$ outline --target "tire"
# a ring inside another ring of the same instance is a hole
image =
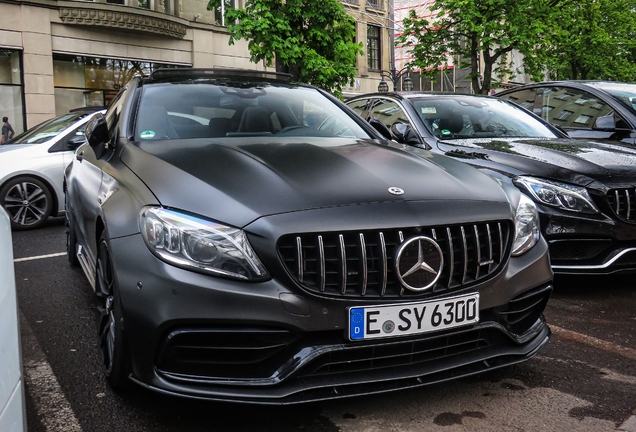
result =
[[[39,227],[46,222],[52,211],[53,203],[52,195],[48,187],[39,179],[29,176],[21,176],[8,180],[0,189],[0,203],[5,209],[9,215],[13,229],[18,230],[34,229]]]
[[[96,289],[98,296],[104,301],[98,309],[100,314],[98,327],[99,335],[99,343],[103,361],[104,373],[108,384],[117,391],[125,390],[128,386],[129,369],[128,357],[125,346],[123,327],[123,318],[120,298],[114,274],[112,260],[106,235],[102,235],[98,245],[96,271]]]
[[[66,241],[66,247],[67,257],[70,264],[74,267],[78,267],[80,263],[77,254],[77,235],[76,235],[74,222],[71,214],[70,214],[67,209],[65,219]]]

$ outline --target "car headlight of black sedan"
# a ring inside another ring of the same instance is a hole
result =
[[[535,200],[543,204],[569,211],[590,214],[595,214],[600,212],[594,204],[590,196],[585,188],[567,183],[559,182],[527,176],[522,176],[515,179],[514,182],[517,186],[521,186],[529,192]]]
[[[266,279],[270,276],[250,245],[243,230],[172,210],[154,207],[145,207],[140,214],[140,225],[142,236],[151,252],[161,259],[173,265],[214,275],[252,281]]]

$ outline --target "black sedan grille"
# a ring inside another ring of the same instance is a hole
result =
[[[413,236],[426,236],[435,240],[442,250],[444,266],[441,275],[432,291],[437,293],[464,288],[496,275],[507,260],[511,239],[511,224],[505,220],[472,224],[423,228],[410,228],[379,231],[366,231],[286,235],[279,240],[278,250],[285,266],[297,283],[310,292],[325,296],[347,298],[392,298],[421,296],[422,293],[405,290],[399,281],[395,269],[396,250],[401,243]]]
[[[625,221],[629,222],[636,223],[636,188],[630,188],[628,189],[618,189],[610,190],[607,195],[608,201],[616,216]]]

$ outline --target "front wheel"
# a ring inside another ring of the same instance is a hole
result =
[[[127,386],[129,373],[128,360],[124,342],[122,309],[118,289],[115,281],[113,264],[106,236],[102,236],[99,242],[96,269],[96,282],[97,294],[104,301],[98,309],[100,313],[99,328],[99,339],[103,362],[105,376],[110,386],[116,390],[122,390]]]
[[[0,189],[0,203],[6,210],[11,220],[12,229],[20,230],[39,228],[48,218],[52,212],[53,204],[53,199],[48,187],[39,179],[29,176],[22,176],[8,180]]]

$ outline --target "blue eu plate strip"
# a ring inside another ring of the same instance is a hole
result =
[[[350,340],[363,339],[364,337],[364,308],[351,308],[350,311]]]

